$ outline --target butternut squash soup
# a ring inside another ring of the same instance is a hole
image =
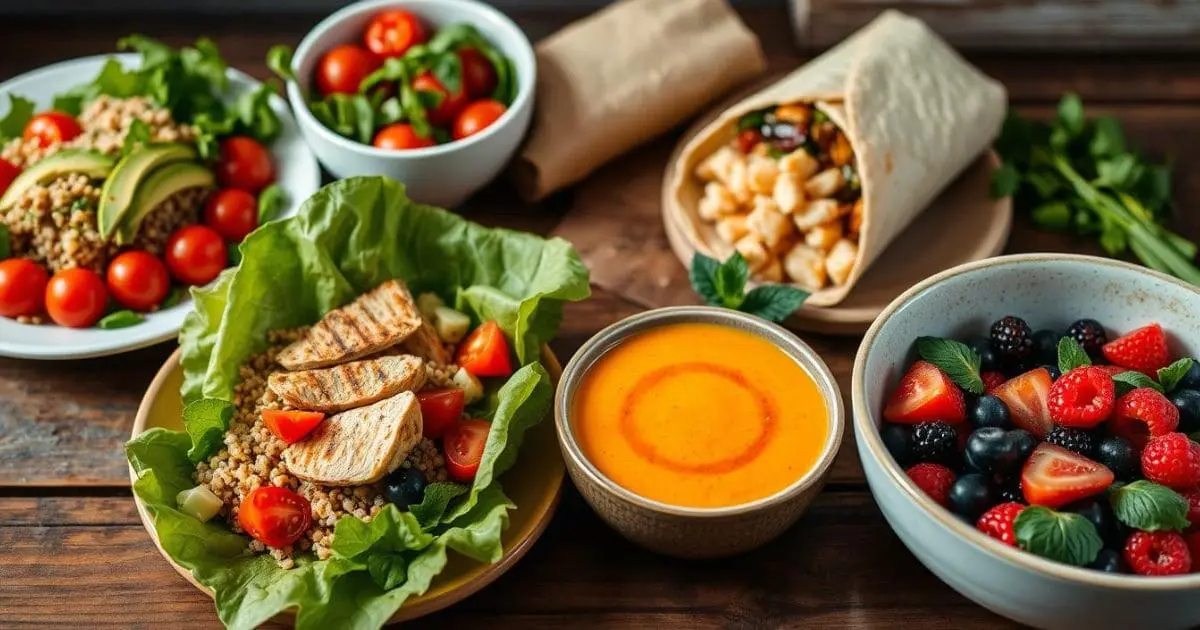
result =
[[[610,349],[586,372],[572,402],[572,427],[584,455],[609,479],[640,496],[677,506],[714,508],[738,505],[773,495],[794,483],[816,465],[830,430],[829,411],[812,376],[788,355],[760,336],[716,324],[684,323],[667,325],[636,334]]]

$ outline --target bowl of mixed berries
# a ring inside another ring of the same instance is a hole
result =
[[[1164,275],[1111,260],[1062,255],[1025,255],[992,259],[953,269],[919,284],[886,309],[867,334],[854,367],[853,399],[858,447],[869,484],[885,518],[918,559],[956,590],[998,613],[1041,628],[1183,628],[1200,626],[1200,442],[1200,331],[1200,291]]]

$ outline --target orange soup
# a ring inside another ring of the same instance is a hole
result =
[[[774,495],[814,468],[830,432],[827,407],[811,375],[784,352],[756,335],[716,324],[671,324],[640,333],[612,348],[587,371],[573,401],[572,426],[584,455],[606,476],[635,494],[672,505],[690,507],[727,507]]]

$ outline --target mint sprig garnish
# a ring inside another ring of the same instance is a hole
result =
[[[1157,371],[1158,381],[1166,393],[1174,390],[1191,369],[1194,362],[1192,358],[1183,358]]]
[[[968,392],[979,395],[985,393],[985,386],[980,375],[981,359],[978,353],[967,345],[957,341],[933,337],[921,337],[916,340],[917,353],[925,360],[939,368],[958,386]]]
[[[747,263],[740,253],[735,252],[724,263],[699,253],[694,255],[690,269],[689,277],[694,290],[710,305],[738,310],[776,323],[784,321],[799,308],[810,294],[794,286],[782,284],[763,285],[746,292],[750,271]]]
[[[1187,517],[1189,506],[1187,500],[1173,490],[1161,485],[1144,480],[1138,480],[1110,492],[1109,500],[1117,519],[1131,528],[1145,531],[1182,530],[1190,525]]]
[[[1094,525],[1080,514],[1059,512],[1042,506],[1030,506],[1022,511],[1014,520],[1014,532],[1020,548],[1045,558],[1074,566],[1084,566],[1094,561],[1102,548],[1103,543]]]
[[[1078,341],[1071,337],[1064,337],[1060,339],[1057,347],[1058,357],[1058,367],[1063,374],[1079,367],[1090,366],[1092,363],[1088,355]]]
[[[1149,388],[1163,393],[1163,387],[1153,379],[1140,372],[1132,371],[1125,371],[1112,377],[1116,385],[1117,395],[1121,396],[1134,389],[1145,388]]]

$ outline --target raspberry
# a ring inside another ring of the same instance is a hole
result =
[[[1130,371],[1126,369],[1119,366],[1113,365],[1097,365],[1096,368],[1102,370],[1110,376],[1115,376],[1122,373]]]
[[[1170,364],[1170,357],[1164,332],[1159,324],[1152,324],[1130,333],[1103,346],[1102,353],[1109,362],[1128,369],[1140,371],[1153,378],[1157,370]]]
[[[950,489],[956,479],[954,472],[943,465],[925,462],[917,464],[909,468],[906,472],[910,479],[938,504],[944,507],[948,505]]]
[[[981,374],[981,378],[984,384],[986,394],[991,394],[993,390],[1006,382],[1006,378],[1001,372],[995,371],[986,371]]]
[[[1138,530],[1130,536],[1125,545],[1124,554],[1126,562],[1134,573],[1141,575],[1156,576],[1176,575],[1188,573],[1191,569],[1192,562],[1188,544],[1180,534],[1168,531],[1147,532]]]
[[[1063,375],[1051,385],[1047,403],[1052,421],[1064,426],[1079,428],[1093,428],[1108,418],[1113,410],[1115,402],[1115,385],[1112,377],[1100,369],[1089,366],[1074,369]]]
[[[1088,458],[1094,458],[1095,442],[1091,433],[1082,429],[1060,426],[1056,426],[1045,436],[1045,442],[1060,446]]]
[[[1200,488],[1194,488],[1184,491],[1178,491],[1188,503],[1189,507],[1187,517],[1192,527],[1200,526]]]
[[[1016,546],[1016,539],[1014,529],[1014,519],[1026,508],[1023,504],[1015,502],[1007,502],[992,507],[979,518],[976,524],[978,530],[1010,546]]]
[[[1150,438],[1142,454],[1142,471],[1146,479],[1174,489],[1189,489],[1200,484],[1200,445],[1193,442],[1184,433],[1170,433],[1162,436]]]
[[[1013,316],[1007,316],[993,323],[990,331],[991,345],[1001,357],[1013,364],[1029,357],[1033,349],[1033,331],[1023,319]]]
[[[1179,422],[1179,411],[1164,395],[1150,388],[1140,388],[1129,392],[1116,401],[1110,423],[1110,430],[1113,434],[1126,439],[1137,449],[1145,446],[1147,439],[1168,434],[1176,430]]]

